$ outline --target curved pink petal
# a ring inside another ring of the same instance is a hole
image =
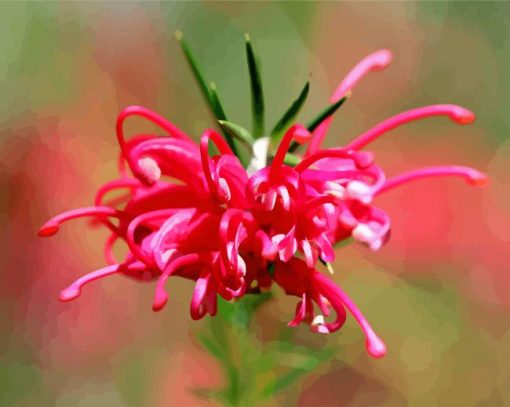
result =
[[[96,280],[118,273],[125,271],[141,270],[145,270],[145,265],[139,262],[128,264],[116,264],[107,266],[86,275],[78,279],[65,289],[61,291],[59,298],[62,302],[70,301],[80,296],[83,286]]]
[[[451,176],[457,176],[465,179],[470,185],[479,186],[484,186],[488,181],[487,175],[477,170],[470,167],[458,166],[448,165],[450,166],[440,166],[428,167],[404,173],[385,182],[375,193],[379,194],[412,181],[425,178]]]
[[[155,291],[155,295],[153,303],[153,311],[160,311],[166,304],[168,300],[168,295],[165,290],[164,286],[168,278],[180,268],[186,266],[188,266],[202,260],[198,254],[187,254],[189,255],[184,255],[175,259],[169,263],[161,275],[157,283]]]
[[[362,134],[349,143],[345,148],[348,150],[359,150],[387,132],[397,127],[407,123],[425,118],[443,115],[447,116],[454,122],[458,124],[471,124],[475,119],[474,113],[460,106],[451,104],[442,104],[440,105],[431,105],[409,110],[389,118],[381,122],[371,129]]]
[[[346,95],[367,73],[380,71],[386,68],[391,63],[392,57],[392,52],[386,49],[381,49],[369,55],[360,61],[346,76],[335,90],[329,101],[332,103],[336,103]],[[310,142],[306,155],[309,155],[317,151],[320,147],[328,131],[334,116],[330,116],[325,119],[314,132],[312,140]]]

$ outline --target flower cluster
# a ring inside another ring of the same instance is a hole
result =
[[[307,323],[314,332],[329,333],[339,330],[345,322],[347,309],[359,324],[365,335],[367,351],[372,357],[382,357],[387,349],[352,300],[317,267],[319,262],[328,266],[335,258],[334,246],[350,237],[376,251],[382,247],[389,237],[390,221],[386,213],[372,204],[378,195],[410,181],[424,177],[453,175],[462,177],[475,186],[486,182],[485,174],[470,168],[459,166],[432,167],[410,172],[388,180],[370,152],[361,151],[365,146],[390,130],[405,123],[430,116],[446,115],[456,123],[467,124],[474,120],[473,113],[457,105],[434,105],[411,110],[387,119],[341,148],[320,148],[332,117],[327,115],[313,131],[297,123],[287,129],[275,151],[271,151],[266,138],[258,138],[247,170],[223,137],[210,128],[203,133],[198,144],[180,129],[156,113],[139,106],[129,106],[118,115],[116,130],[121,152],[119,162],[119,178],[105,184],[97,192],[93,206],[65,212],[48,221],[39,231],[40,236],[52,236],[66,220],[89,216],[108,228],[111,234],[103,247],[107,266],[82,277],[60,293],[60,301],[70,301],[79,296],[84,285],[112,274],[123,274],[138,280],[156,280],[153,310],[161,310],[167,302],[166,281],[170,276],[180,276],[196,282],[190,308],[191,318],[196,319],[216,313],[218,295],[229,301],[268,289],[274,281],[288,294],[300,298],[289,326]],[[363,59],[343,80],[329,101],[335,103],[346,97],[365,74],[385,68],[391,61],[391,52],[380,50]],[[140,116],[159,126],[166,135],[140,134],[125,140],[123,123],[131,116]],[[291,166],[286,158],[289,148],[294,142],[307,147],[306,152]],[[119,238],[130,248],[125,258],[115,259],[111,248]],[[126,191],[119,199],[107,200],[107,194],[115,190]]]

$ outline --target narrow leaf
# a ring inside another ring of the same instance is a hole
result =
[[[184,41],[182,31],[176,31],[175,36],[179,43],[187,61],[190,67],[194,77],[197,82],[202,93],[208,105],[212,108],[211,99],[208,86],[204,76],[198,64],[196,59],[187,43]]]
[[[277,376],[279,377],[271,383],[264,389],[262,394],[265,396],[273,395],[285,390],[292,386],[304,376],[312,371],[322,363],[332,358],[335,352],[330,349],[324,349],[318,352],[311,349],[304,349],[301,351],[296,352],[290,360],[293,365],[290,370]],[[277,358],[281,361],[286,359],[284,354],[282,354]],[[287,343],[283,344],[281,345],[289,345]]]
[[[279,141],[284,133],[294,120],[297,115],[302,107],[308,95],[309,91],[309,82],[306,82],[298,97],[291,105],[274,127],[271,133],[271,137],[272,141]]]
[[[338,109],[347,99],[347,97],[344,97],[337,102],[332,104],[319,113],[316,118],[315,118],[308,123],[307,128],[310,132],[312,132],[328,117],[335,113]]]
[[[208,353],[217,359],[221,361],[225,360],[225,354],[224,349],[218,346],[216,342],[210,337],[203,334],[199,334],[198,339],[202,345],[207,351]]]
[[[309,131],[312,132],[327,118],[335,113],[339,108],[346,101],[348,97],[347,96],[332,104],[327,107],[322,111],[312,120],[306,126]],[[293,141],[289,148],[289,152],[295,152],[300,145],[300,144]]]
[[[238,140],[242,142],[251,149],[253,144],[255,141],[252,136],[250,132],[243,127],[237,124],[224,120],[217,120],[223,130]]]
[[[245,37],[247,61],[249,70],[251,90],[252,110],[252,116],[253,126],[252,133],[255,139],[262,136],[264,132],[264,102],[262,85],[259,66],[251,43],[250,37],[247,33]]]
[[[241,126],[234,123],[229,122],[225,120],[217,120],[224,134],[234,138],[233,144],[242,143],[247,149],[243,149],[237,148],[236,154],[244,168],[247,168],[250,162],[250,158],[253,154],[253,144],[254,140],[249,131]]]
[[[288,165],[293,167],[297,165],[301,160],[299,157],[291,153],[287,153],[285,156],[284,160],[284,164]]]
[[[311,371],[319,365],[319,361],[312,357],[300,366],[280,375],[275,381],[271,383],[263,390],[262,394],[266,397],[272,394],[276,394],[290,387],[297,382],[301,378]]]
[[[211,108],[214,115],[217,121],[226,121],[226,115],[218,96],[216,84],[212,81],[209,88],[210,97],[211,101]],[[232,150],[235,155],[242,161],[240,153],[237,145],[231,134],[224,129],[220,126],[223,134],[228,144]]]
[[[181,48],[190,67],[194,77],[207,104],[211,110],[216,120],[225,120],[226,116],[218,97],[215,84],[211,83],[211,87],[209,87],[205,78],[191,49],[184,39],[181,31],[176,31],[175,35],[180,44]],[[226,138],[229,145],[235,153],[236,151],[232,141],[225,135]],[[211,150],[215,152],[215,149]]]
[[[211,107],[214,114],[217,120],[226,120],[226,115],[223,108],[218,96],[216,84],[213,82],[210,83],[209,91],[211,103]]]

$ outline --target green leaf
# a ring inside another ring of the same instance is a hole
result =
[[[226,120],[226,115],[223,108],[218,96],[217,92],[217,88],[215,83],[211,81],[210,88],[211,104],[213,112],[219,125],[221,131],[228,144],[234,153],[239,159],[244,168],[247,168],[252,154],[251,144],[248,146],[250,151],[249,156],[246,151],[240,148],[238,142],[235,138],[238,134],[234,134],[230,131],[228,131],[226,127],[221,125],[221,123],[231,123]],[[240,129],[244,129],[240,126],[236,125]]]
[[[280,140],[282,136],[298,114],[304,103],[308,95],[309,91],[309,81],[307,81],[305,85],[301,91],[298,97],[291,105],[274,127],[271,133],[271,139],[276,142]]]
[[[306,127],[311,132],[313,132],[327,117],[332,116],[347,99],[347,96],[334,103],[330,105],[320,112],[314,119],[310,121]],[[296,143],[297,142],[293,142],[289,148],[289,152],[294,152],[299,148],[300,144]]]
[[[287,153],[285,156],[284,160],[284,164],[288,165],[293,167],[297,165],[301,160],[299,157],[291,153]]]
[[[214,115],[217,121],[223,120],[222,121],[226,120],[226,115],[222,105],[218,96],[216,84],[212,81],[209,88],[209,92],[211,101],[211,108]],[[224,136],[229,146],[232,150],[236,156],[239,156],[237,146],[234,140],[230,134],[222,129],[221,129]]]
[[[347,246],[354,242],[354,239],[351,237],[349,237],[334,244],[334,248],[336,249],[338,248],[342,248]]]
[[[253,316],[257,309],[262,305],[273,298],[273,294],[269,291],[266,291],[259,294],[249,294],[244,297],[241,303],[242,308],[243,308]]]
[[[241,299],[232,304],[230,304],[233,308],[232,318],[231,322],[234,323],[239,324],[248,330],[248,328],[254,316],[256,311],[261,305],[270,300],[273,296],[271,292],[264,292],[259,294],[250,294],[246,295]]]
[[[211,107],[214,114],[217,120],[226,120],[226,115],[223,108],[218,96],[216,84],[213,82],[211,82],[209,87],[209,91],[211,102]]]
[[[187,61],[190,67],[194,77],[197,82],[202,93],[207,103],[211,108],[214,111],[208,86],[204,76],[198,64],[196,59],[187,43],[184,41],[182,31],[176,31],[175,36],[179,43]]]
[[[279,377],[267,386],[262,392],[262,397],[267,397],[283,391],[289,388],[293,385],[302,377],[316,368],[320,363],[318,359],[312,356],[308,358],[299,366],[283,374],[279,375]]]
[[[213,114],[216,120],[226,120],[226,115],[218,96],[216,86],[212,81],[209,87],[196,59],[189,46],[183,38],[182,32],[178,31],[175,34],[176,38],[179,42],[182,50],[190,67],[194,77],[198,84],[202,94],[206,102]],[[230,136],[224,133],[227,142],[235,154],[237,155],[237,151],[235,144]],[[211,147],[212,153],[216,150]]]
[[[343,105],[343,104],[347,99],[347,97],[343,97],[343,98],[327,107],[317,115],[317,117],[310,121],[306,127],[311,133],[328,117],[334,114],[339,107]]]
[[[235,138],[231,142],[236,146],[236,150],[233,149],[234,152],[239,159],[244,168],[247,168],[250,161],[250,159],[253,154],[253,147],[252,147],[254,140],[249,131],[241,126],[231,122],[224,120],[217,120],[220,126],[225,137]],[[247,149],[242,149],[238,148],[238,143],[241,142]]]
[[[262,85],[259,65],[252,47],[249,34],[245,34],[246,53],[249,71],[251,89],[252,111],[252,124],[253,126],[252,133],[255,138],[258,138],[262,136],[264,132],[264,102]]]
[[[221,361],[224,360],[225,356],[226,356],[224,351],[217,343],[213,338],[204,334],[198,334],[197,337],[201,344],[207,351],[210,354],[215,358]]]
[[[289,343],[280,343],[283,347],[280,351],[282,352],[278,358],[280,365],[286,365],[285,360],[289,359],[291,370],[278,376],[278,378],[268,385],[263,391],[264,397],[270,396],[283,391],[291,387],[301,378],[315,369],[322,363],[331,359],[334,355],[334,351],[331,349],[314,350],[309,348],[297,348],[297,351],[288,353],[287,354]],[[296,347],[293,346],[289,348],[296,351]]]
[[[250,132],[243,127],[237,124],[224,120],[217,120],[223,130],[235,138],[243,143],[251,150],[252,146],[255,141],[252,136]]]

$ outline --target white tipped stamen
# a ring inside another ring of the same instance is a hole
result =
[[[263,194],[262,193],[262,197],[261,202],[265,209],[269,211],[273,210],[275,206],[276,202],[277,194],[273,189],[270,189],[270,190]]]
[[[325,263],[326,267],[326,268],[331,275],[335,274],[334,273],[334,270],[331,264],[332,263],[327,262]]]
[[[307,239],[305,239],[301,241],[301,247],[307,264],[310,268],[315,266],[314,261],[313,249],[310,243]]]
[[[320,314],[315,316],[311,324],[312,331],[319,333],[325,334],[329,334],[330,333],[329,329],[325,326],[325,320],[323,315]]]
[[[226,250],[228,261],[231,262],[233,261],[234,251],[234,243],[232,242],[227,242],[226,245]]]
[[[237,256],[238,266],[238,271],[239,271],[241,276],[244,277],[246,274],[246,265],[244,259],[239,255]]]
[[[353,229],[352,234],[353,238],[359,242],[367,244],[371,249],[375,251],[381,248],[382,244],[382,241],[379,235],[366,224],[359,224]]]
[[[376,235],[374,232],[368,225],[364,224],[359,224],[353,229],[352,234],[352,236],[357,240],[364,243],[369,243],[373,241],[376,237]]]
[[[324,316],[321,314],[315,316],[312,322],[312,325],[323,325],[325,322]]]
[[[353,215],[346,211],[344,213],[340,214],[339,219],[343,226],[347,227],[348,228],[355,228],[358,223],[358,222],[354,217]]]
[[[370,246],[371,250],[375,251],[379,250],[382,246],[382,241],[381,239],[377,239],[371,243]]]
[[[161,170],[159,166],[155,160],[149,157],[145,157],[138,160],[138,165],[141,171],[146,178],[151,182],[155,182],[159,180],[161,176]]]
[[[326,193],[335,197],[339,199],[345,199],[346,197],[346,192],[345,188],[341,185],[335,182],[329,181],[328,180],[325,184],[326,189]]]
[[[227,202],[230,201],[231,197],[231,192],[227,182],[224,178],[220,177],[218,181],[219,188],[221,192],[223,197]]]
[[[278,189],[278,194],[280,195],[283,208],[288,211],[290,210],[291,201],[289,193],[286,187],[282,186],[279,186]]]
[[[164,263],[167,264],[170,258],[177,250],[175,249],[171,249],[164,251],[161,257]]]
[[[352,181],[347,185],[346,192],[349,198],[357,200],[365,204],[369,204],[372,200],[373,196],[373,192],[371,187],[365,183],[360,181]]]
[[[323,205],[324,210],[327,215],[334,215],[336,210],[335,209],[335,205],[331,203],[327,203]]]
[[[274,245],[277,246],[278,246],[280,242],[284,239],[285,235],[283,234],[277,234],[273,236],[272,236],[271,240]]]

